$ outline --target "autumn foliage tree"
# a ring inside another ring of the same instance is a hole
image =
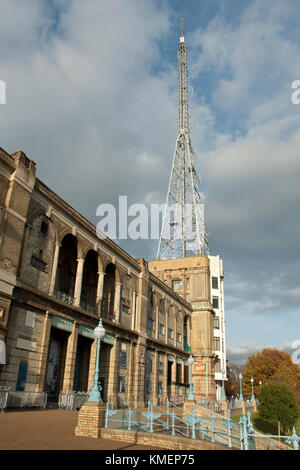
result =
[[[290,355],[286,352],[274,349],[266,348],[261,351],[248,357],[243,373],[243,391],[244,397],[251,397],[251,376],[254,380],[254,391],[256,398],[260,391],[259,380],[264,385],[272,383],[286,383],[292,390],[295,393],[298,406],[300,405],[300,369],[298,365],[293,362]]]

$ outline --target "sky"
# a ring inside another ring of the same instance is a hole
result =
[[[128,204],[139,202],[147,204],[165,202],[177,132],[177,47],[180,31],[180,19],[184,17],[184,33],[188,52],[191,141],[197,155],[196,166],[201,177],[210,252],[223,258],[227,348],[228,360],[241,363],[251,354],[267,346],[292,351],[291,343],[300,339],[300,242],[300,187],[300,106],[292,102],[292,82],[300,79],[300,37],[299,0],[263,0],[89,0],[0,0],[0,79],[6,83],[6,104],[0,104],[0,146],[11,153],[22,149],[37,165],[37,176],[90,221],[97,225],[96,209],[102,203],[118,204],[119,195],[128,195]],[[133,256],[150,260],[156,256],[157,240],[115,240]]]

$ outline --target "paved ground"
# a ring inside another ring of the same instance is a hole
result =
[[[65,411],[53,409],[42,411],[37,410],[31,411],[9,411],[5,413],[0,413],[0,450],[129,450],[160,450],[149,446],[136,445],[108,440],[79,437],[74,436],[74,430],[77,423],[78,412],[74,411]]]

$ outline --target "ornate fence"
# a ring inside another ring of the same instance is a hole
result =
[[[194,439],[206,440],[223,444],[229,447],[241,449],[240,438],[240,432],[238,423],[231,420],[229,412],[228,419],[217,419],[212,412],[210,419],[196,415],[194,407],[191,413],[185,411],[172,403],[168,402],[166,407],[162,407],[154,406],[149,400],[148,408],[144,411],[128,406],[124,403],[122,409],[116,410],[112,410],[109,403],[106,404],[105,424],[105,428],[123,429],[153,433],[165,433],[174,436],[182,436]]]
[[[2,412],[4,412],[7,406],[7,401],[8,397],[9,389],[8,387],[2,387],[1,385],[0,390],[0,408]]]
[[[16,391],[12,391],[8,388],[2,387],[0,390],[0,409],[4,412],[8,407],[15,408],[36,407],[45,409],[47,404],[47,394],[44,392]]]
[[[61,392],[59,395],[58,405],[59,409],[66,410],[78,410],[84,403],[88,398],[90,394],[86,392],[66,391],[65,392]]]
[[[123,429],[153,433],[165,433],[174,436],[182,436],[194,439],[207,440],[225,445],[229,448],[234,448],[244,450],[299,450],[299,445],[300,437],[298,437],[294,428],[291,436],[276,436],[266,435],[255,432],[251,420],[251,413],[249,412],[241,417],[238,421],[233,421],[230,416],[230,408],[227,412],[227,419],[216,418],[214,413],[212,412],[210,417],[203,417],[198,415],[194,406],[191,413],[184,410],[178,407],[173,403],[167,402],[166,407],[154,406],[149,400],[147,409],[141,410],[128,406],[124,401],[122,409],[116,410],[111,410],[109,401],[106,405],[105,424],[105,428]]]

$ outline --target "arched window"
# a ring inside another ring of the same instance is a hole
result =
[[[122,279],[121,296],[121,310],[126,313],[130,313],[131,295],[131,280],[130,276],[126,274],[127,275],[124,275]]]

